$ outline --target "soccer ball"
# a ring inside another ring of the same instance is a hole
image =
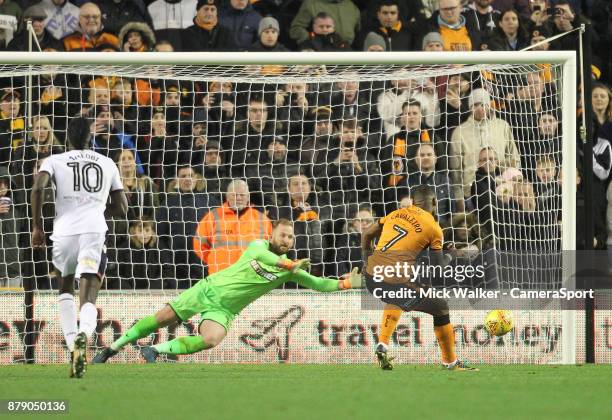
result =
[[[498,336],[502,336],[512,330],[514,326],[512,316],[510,311],[500,309],[496,309],[489,312],[486,316],[484,325],[487,330],[491,335]]]

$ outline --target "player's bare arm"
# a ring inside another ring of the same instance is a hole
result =
[[[373,247],[373,240],[380,236],[383,226],[377,222],[373,224],[362,233],[362,240],[361,244],[364,255],[368,254],[372,251]]]
[[[127,198],[123,190],[118,190],[110,192],[110,201],[107,206],[107,209],[110,216],[117,217],[122,217],[126,215],[128,210],[128,203]]]
[[[44,236],[44,232],[42,228],[42,206],[43,192],[49,183],[50,179],[49,173],[42,171],[35,176],[31,193],[31,200],[33,212],[33,218],[32,225],[33,223],[32,238],[32,246],[36,248],[43,246],[45,240]]]

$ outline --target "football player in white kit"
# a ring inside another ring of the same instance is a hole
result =
[[[42,192],[51,180],[56,187],[55,206],[56,212],[51,239],[53,243],[52,258],[55,269],[60,273],[59,298],[60,323],[72,358],[70,376],[81,378],[86,371],[86,352],[87,342],[95,330],[97,323],[97,311],[95,304],[106,264],[105,239],[107,228],[105,213],[110,195],[108,209],[111,216],[121,217],[126,215],[128,204],[116,164],[109,158],[90,150],[91,141],[90,124],[83,116],[71,120],[67,132],[67,138],[72,150],[46,158],[35,178],[31,196],[33,216],[32,247],[42,247],[45,241],[45,234],[42,229]],[[77,311],[74,299],[74,278],[79,279],[80,324],[77,330]]]

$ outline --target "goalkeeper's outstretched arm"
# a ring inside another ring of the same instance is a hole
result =
[[[362,277],[357,268],[355,268],[347,277],[339,280],[319,277],[311,275],[311,274],[303,270],[297,270],[296,273],[295,279],[297,283],[307,288],[323,292],[329,292],[357,288],[362,288]]]
[[[254,258],[259,262],[268,265],[273,266],[295,272],[300,269],[308,268],[310,262],[308,259],[304,259],[293,261],[287,258],[283,258],[269,250],[265,242],[260,240],[251,242],[249,246],[249,250]]]

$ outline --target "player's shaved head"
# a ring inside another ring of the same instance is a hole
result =
[[[71,120],[68,126],[67,133],[67,137],[70,144],[72,145],[73,149],[80,150],[89,149],[91,136],[90,124],[89,120],[83,117],[76,117]]]
[[[430,213],[434,214],[436,210],[436,195],[435,191],[433,187],[428,185],[421,185],[411,189],[410,194],[414,205]]]

